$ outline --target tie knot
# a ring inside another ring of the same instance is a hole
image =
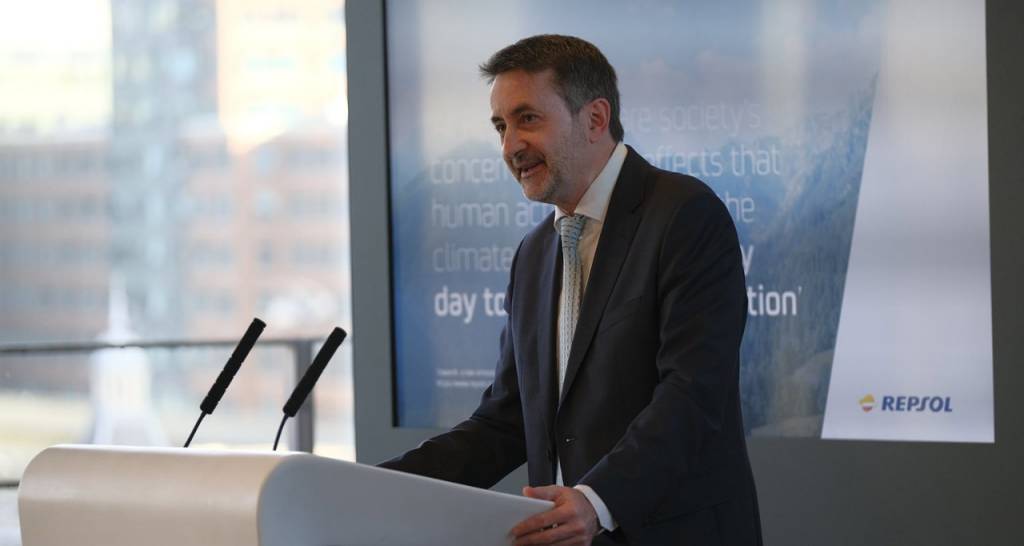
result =
[[[576,250],[586,219],[584,215],[573,215],[571,216],[563,216],[559,221],[559,230],[563,248]]]

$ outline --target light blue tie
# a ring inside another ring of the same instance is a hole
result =
[[[581,264],[578,251],[578,244],[586,220],[586,216],[578,215],[562,217],[559,221],[559,230],[561,238],[563,258],[562,291],[563,297],[560,311],[558,377],[559,394],[562,390],[574,334],[577,324],[582,295],[582,279]]]

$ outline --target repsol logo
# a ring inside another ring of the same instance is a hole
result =
[[[949,413],[953,412],[951,397],[933,396],[889,395],[883,395],[881,399],[880,410],[884,412],[923,412],[928,411],[934,413]],[[869,394],[859,400],[862,410],[867,413],[879,406],[873,395]]]

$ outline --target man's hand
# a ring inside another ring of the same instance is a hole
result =
[[[536,488],[528,487],[523,488],[523,495],[528,497],[553,501],[556,505],[551,510],[531,517],[519,523],[509,532],[514,541],[515,546],[538,545],[590,545],[592,539],[600,529],[596,512],[587,498],[579,490],[561,486],[548,486]]]

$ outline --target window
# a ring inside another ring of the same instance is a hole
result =
[[[261,447],[271,444],[277,416],[294,382],[295,358],[338,325],[350,329],[349,290],[345,119],[329,114],[346,101],[345,66],[329,59],[345,58],[343,0],[49,0],[23,5],[0,20],[0,180],[0,346],[27,343],[50,345],[51,350],[25,354],[0,353],[0,415],[18,416],[18,422],[7,422],[0,450],[0,481],[18,480],[25,465],[38,450],[57,442],[110,441],[117,443],[179,445],[187,435],[203,395],[253,316],[268,323],[263,339],[284,341],[259,345],[228,392],[222,407],[197,436],[197,444]],[[317,451],[354,459],[350,351],[343,348],[323,378],[317,394]],[[288,230],[289,216],[269,213],[266,192],[253,182],[266,175],[282,199],[299,187],[308,195],[331,196],[330,213],[315,215],[316,241],[306,241],[311,230]],[[117,341],[128,339],[218,343],[191,349],[177,345],[117,350],[67,351],[53,347],[69,343]],[[291,248],[309,248],[300,268],[278,267]]]

